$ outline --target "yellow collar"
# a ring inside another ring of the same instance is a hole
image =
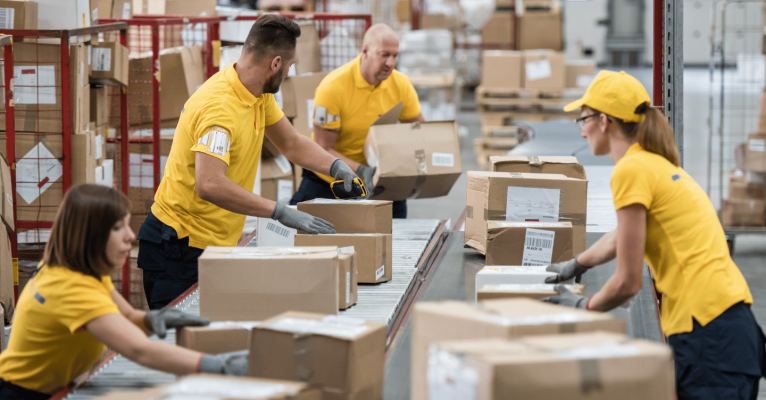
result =
[[[251,93],[244,86],[241,82],[237,73],[234,67],[237,64],[235,63],[226,68],[224,71],[224,76],[227,81],[233,88],[242,102],[250,106],[252,106],[256,104],[260,101],[261,97],[256,97]]]
[[[643,150],[639,143],[633,143],[626,152],[623,158],[637,153]]]
[[[355,58],[352,62],[352,73],[354,77],[355,85],[358,88],[371,88],[375,86],[369,84],[363,76],[361,72],[361,54]]]

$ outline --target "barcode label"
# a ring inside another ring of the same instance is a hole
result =
[[[110,71],[111,67],[111,48],[92,48],[93,57],[92,70],[95,71]]]
[[[454,167],[454,155],[450,153],[432,153],[432,166]]]
[[[288,238],[290,233],[288,229],[282,226],[280,226],[272,222],[268,222],[266,228],[266,229],[275,233],[285,238]]]
[[[527,228],[526,230],[524,252],[523,250],[522,266],[542,266],[551,264],[553,246],[556,232],[537,229]]]
[[[380,268],[376,270],[376,281],[383,277],[385,273],[385,266],[381,266]]]
[[[762,139],[750,139],[748,142],[748,146],[750,151],[753,151],[762,152],[766,151],[766,140]]]
[[[14,29],[14,20],[15,10],[12,8],[0,8],[0,29]]]
[[[346,272],[346,289],[347,287],[346,294],[346,304],[351,304],[352,300],[352,296],[351,277],[351,272],[349,271],[350,272]]]
[[[126,2],[123,4],[122,19],[130,19],[131,17],[131,4],[130,2]]]

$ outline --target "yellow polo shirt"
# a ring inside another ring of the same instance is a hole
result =
[[[77,377],[95,365],[107,347],[83,328],[86,323],[100,316],[120,312],[111,295],[114,287],[108,275],[103,276],[100,281],[93,277],[59,266],[44,266],[26,285],[19,297],[8,348],[0,354],[0,378],[22,387],[44,393],[51,393],[69,384]]]
[[[361,56],[357,56],[355,59],[333,71],[325,77],[315,91],[313,123],[320,127],[330,130],[340,129],[335,146],[337,151],[350,159],[363,164],[368,164],[362,150],[370,127],[374,121],[402,101],[403,107],[399,119],[409,119],[417,117],[421,112],[417,94],[408,77],[394,69],[388,78],[376,86],[370,85],[363,77],[360,70]],[[332,177],[316,174],[328,182],[335,181]]]
[[[276,103],[272,94],[263,94],[256,98],[242,85],[233,64],[213,76],[199,88],[185,104],[176,129],[162,180],[155,196],[152,212],[159,220],[175,229],[179,238],[189,237],[189,246],[204,249],[208,246],[235,246],[244,226],[245,216],[228,211],[200,198],[196,192],[195,171],[195,153],[201,152],[220,159],[228,165],[226,176],[249,192],[253,189],[263,141],[265,127],[278,122],[284,115]]]
[[[730,256],[723,229],[717,215],[707,195],[693,179],[681,168],[673,165],[662,156],[646,151],[637,143],[631,146],[625,155],[615,166],[611,183],[616,210],[634,204],[643,204],[647,210],[645,259],[655,276],[657,290],[662,293],[661,324],[666,336],[693,331],[693,318],[704,326],[735,304],[741,302],[752,304],[753,300],[746,281]]]

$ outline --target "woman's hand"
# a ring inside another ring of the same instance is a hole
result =
[[[154,310],[147,312],[144,318],[144,322],[147,328],[154,332],[159,337],[164,339],[166,336],[167,329],[171,329],[180,328],[186,326],[207,326],[210,322],[209,318],[191,315],[170,307],[166,307],[160,310]]]

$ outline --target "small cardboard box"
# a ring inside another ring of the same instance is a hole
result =
[[[11,231],[15,231],[14,218],[13,197],[11,177],[10,167],[6,160],[5,156],[0,154],[0,215],[7,229]],[[5,142],[1,143],[4,147]]]
[[[746,146],[745,155],[746,167],[748,171],[759,172],[766,172],[766,132],[756,132],[748,135],[748,138]]]
[[[543,284],[546,278],[556,276],[556,273],[546,271],[547,266],[486,266],[477,272],[475,279],[475,292],[478,293],[485,285],[498,284]],[[571,284],[571,281],[566,282]]]
[[[594,79],[596,72],[596,60],[565,60],[566,82],[565,86],[568,88],[587,88]]]
[[[501,172],[535,173],[552,174],[562,174],[570,178],[583,179],[587,179],[584,168],[574,156],[539,156],[534,157],[518,156],[491,156],[490,161],[492,165],[492,171]]]
[[[533,89],[544,89],[559,90],[564,89],[566,80],[564,54],[560,52],[548,50],[527,50],[523,52],[524,59],[523,63],[524,75],[524,88]]]
[[[538,284],[484,284],[477,292],[477,301],[497,299],[525,298],[534,299],[541,299],[559,294],[554,290],[555,284],[536,283]],[[584,295],[584,285],[576,284],[572,285],[564,285],[572,292],[579,295]]]
[[[724,200],[722,210],[722,222],[724,227],[731,227],[744,226],[758,227],[766,225],[766,201],[762,200],[738,200],[731,199]]]
[[[482,86],[496,88],[505,88],[514,89],[521,88],[523,83],[522,53],[518,51],[496,50],[485,50],[482,54],[482,63],[481,82]]]
[[[462,172],[457,125],[454,121],[436,121],[434,122],[416,122],[408,124],[371,125],[364,147],[364,152],[368,165],[377,168],[373,179],[374,185],[373,198],[381,200],[400,200],[446,196]]]
[[[133,17],[132,4],[133,0],[113,0],[112,4],[111,19],[130,19]]]
[[[95,133],[91,131],[84,131],[70,136],[72,153],[71,166],[71,182],[72,186],[83,184],[95,184],[96,180],[96,144]]]
[[[392,201],[382,200],[350,200],[328,199],[316,199],[298,203],[297,209],[327,221],[334,225],[336,233],[373,233],[392,234]]]
[[[519,16],[519,50],[542,49],[547,49],[557,51],[563,50],[563,24],[562,15],[559,9],[555,8],[549,10],[526,10],[523,14]]]
[[[465,231],[465,244],[485,255],[488,220],[524,221],[531,222],[570,222],[573,227],[573,239],[572,250],[574,255],[584,251],[586,238],[585,221],[587,205],[587,181],[568,177],[558,174],[541,174],[468,171],[468,183]],[[531,208],[526,205],[533,199],[538,207]]]
[[[90,91],[90,119],[95,122],[96,127],[101,127],[107,124],[109,117],[109,113],[106,88],[102,86],[91,86]]]
[[[265,319],[289,310],[338,314],[338,254],[337,247],[289,248],[239,247],[210,247],[206,249],[199,259],[199,273],[200,315],[215,321],[256,321]]]
[[[481,29],[481,43],[487,45],[512,45],[514,42],[514,12],[510,11],[494,11],[491,17]]]
[[[478,306],[464,302],[450,301],[416,303],[414,309],[411,353],[412,361],[412,375],[411,399],[435,398],[429,396],[426,376],[427,370],[429,346],[438,342],[450,340],[500,338],[518,338],[523,336],[600,331],[619,333],[625,333],[626,325],[625,320],[608,314],[555,305],[529,299],[483,300]]]
[[[312,137],[313,130],[314,98],[316,89],[324,78],[329,72],[319,72],[287,77],[283,82],[281,86],[282,99],[283,103],[283,111],[288,118],[292,118],[292,122],[297,132],[307,137]]]
[[[469,392],[471,398],[478,400],[496,400],[512,398],[539,400],[563,397],[574,400],[643,399],[672,400],[676,398],[673,354],[671,348],[666,345],[641,339],[633,340],[624,335],[604,332],[565,334],[521,338],[517,340],[491,339],[440,342],[429,350],[428,383],[432,398],[466,398],[467,377],[473,377]],[[556,384],[552,386],[550,376],[556,376]]]
[[[261,197],[271,200],[289,204],[293,194],[293,174],[291,164],[284,155],[280,155],[274,158],[265,158],[261,160],[261,193]]]
[[[554,223],[534,222],[500,221],[489,221],[488,226],[486,252],[486,265],[548,265],[569,260],[573,257],[572,247],[573,233],[571,222],[558,222]]]
[[[250,345],[250,333],[253,328],[258,326],[259,322],[233,321],[224,321],[222,322],[213,322],[209,325],[199,327],[189,326],[178,329],[176,335],[176,345],[204,353],[211,354],[218,354],[244,350],[248,350]]]
[[[766,184],[759,182],[748,182],[744,175],[739,176],[731,175],[729,182],[728,199],[733,200],[766,200]]]
[[[38,3],[35,1],[0,1],[0,10],[5,16],[2,26],[3,29],[14,29],[18,30],[27,29],[37,29],[38,25]]]
[[[205,81],[203,69],[203,57],[199,46],[167,48],[160,52],[160,64],[162,76],[161,85],[161,119],[165,120],[179,117],[186,102]]]
[[[343,248],[339,248],[339,308],[341,310],[348,308],[357,303],[358,295],[357,286],[356,253],[353,247],[347,247]]]
[[[94,26],[98,25],[100,19],[110,19],[112,14],[112,0],[90,0],[90,11],[91,25]]]
[[[357,254],[358,283],[378,283],[392,280],[392,235],[388,234],[321,234],[317,235],[297,234],[294,242],[295,246],[329,246],[346,247],[353,246]]]
[[[92,44],[92,72],[91,76],[92,80],[105,85],[128,85],[128,49],[117,42],[101,42]]]
[[[90,0],[71,0],[67,1],[55,0],[37,0],[38,5],[37,26],[38,29],[52,29],[57,30],[82,28],[91,26]]]
[[[248,370],[248,375],[273,379],[299,379],[321,387],[324,399],[360,400],[365,399],[382,399],[386,343],[386,325],[339,316],[292,312],[287,312],[263,322],[252,331]]]
[[[256,240],[258,247],[294,247],[294,238],[298,230],[284,226],[278,221],[268,218],[260,218],[259,216],[256,228],[257,239]]]

